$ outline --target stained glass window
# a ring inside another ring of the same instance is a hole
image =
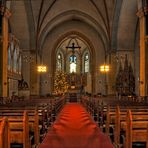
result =
[[[60,53],[59,53],[57,57],[57,68],[58,70],[62,70],[62,57]]]
[[[77,57],[75,55],[71,55],[73,56],[70,56],[70,73],[75,72],[76,72],[77,62]]]
[[[21,74],[22,63],[22,59],[20,54],[19,58],[18,69],[19,74]]]
[[[9,45],[8,50],[8,70],[12,69],[11,68],[11,49]]]
[[[89,57],[87,52],[84,57],[84,71],[85,73],[89,72]]]
[[[14,62],[13,65],[14,63],[13,68],[14,72],[18,71],[17,70],[17,50],[15,48],[14,54],[14,58],[13,56],[14,60]]]

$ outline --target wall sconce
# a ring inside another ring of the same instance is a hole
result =
[[[105,65],[101,65],[100,67],[100,71],[103,72],[109,72],[110,68],[109,65],[103,64]]]
[[[37,70],[39,73],[43,73],[47,72],[47,67],[44,65],[39,65],[38,67],[37,65]]]

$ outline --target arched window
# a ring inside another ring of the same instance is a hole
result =
[[[21,74],[22,62],[22,58],[20,54],[19,56],[19,60],[18,64],[19,62],[18,66],[18,70],[19,74]]]
[[[60,53],[59,53],[57,57],[57,70],[62,70],[62,57]]]
[[[8,49],[8,70],[12,69],[11,68],[11,49],[9,44]]]
[[[87,52],[84,57],[84,71],[85,73],[89,72],[89,57]]]
[[[71,55],[73,56],[70,56],[70,61],[69,59],[70,63],[70,73],[75,72],[76,72],[77,61],[77,57],[75,55]]]
[[[14,51],[14,55],[13,60],[14,60],[13,65],[13,69],[15,73],[17,70],[17,49],[15,47]]]

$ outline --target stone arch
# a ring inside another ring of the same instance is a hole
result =
[[[95,64],[96,66],[96,57],[93,55],[96,55],[95,52],[94,46],[93,45],[87,37],[83,34],[79,32],[75,31],[71,31],[66,33],[62,35],[61,35],[54,45],[52,49],[51,56],[51,61],[53,61],[53,65],[51,71],[51,72],[54,77],[54,74],[56,66],[56,58],[55,54],[56,56],[56,52],[55,48],[56,50],[58,46],[62,41],[62,40],[68,36],[73,35],[71,34],[79,36],[82,40],[83,38],[84,43],[89,47],[89,51],[91,56],[90,57],[90,68],[91,68],[90,72],[93,78],[92,81],[92,92],[95,92],[95,78],[94,76],[96,71],[95,66],[96,68]],[[53,85],[53,79],[52,81],[52,87]],[[53,87],[52,88],[53,90]]]
[[[96,19],[91,16],[90,16],[87,14],[80,11],[72,10],[68,11],[67,11],[60,14],[48,22],[42,31],[41,33],[40,31],[39,44],[39,49],[42,49],[42,47],[44,44],[45,39],[49,32],[53,30],[56,27],[65,22],[73,20],[77,20],[89,25],[90,26],[94,29],[95,29],[99,36],[103,44],[105,50],[109,49],[108,48],[108,44],[109,40],[105,31],[101,25],[101,24],[98,23]]]

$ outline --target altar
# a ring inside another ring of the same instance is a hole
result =
[[[69,85],[69,87],[68,91],[69,97],[68,97],[70,102],[77,102],[79,98],[79,96],[82,91],[81,89],[85,87],[87,84],[87,75],[85,74],[81,74],[71,73],[67,75],[67,81]]]
[[[72,91],[76,91],[75,92],[81,89],[82,85],[83,87],[87,85],[87,76],[88,75],[84,74],[71,73],[67,75],[67,81],[69,85],[69,89]]]

